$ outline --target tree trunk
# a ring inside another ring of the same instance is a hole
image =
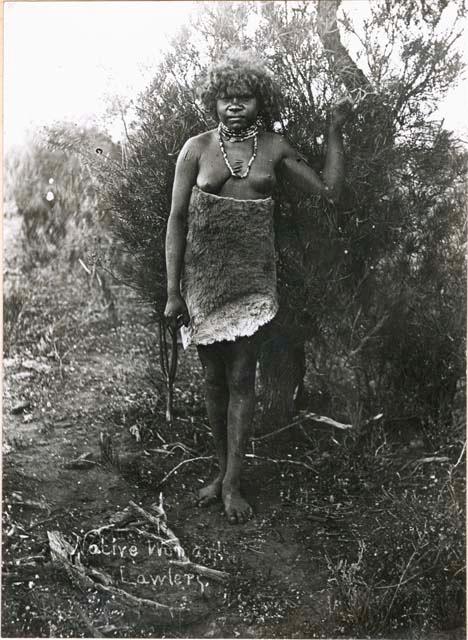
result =
[[[285,328],[280,326],[272,329],[270,338],[264,346],[260,358],[260,379],[262,391],[263,408],[262,415],[262,423],[266,430],[270,430],[272,426],[280,426],[286,424],[298,410],[303,396],[304,388],[305,362],[305,352],[304,341],[289,333]]]
[[[263,401],[262,421],[264,428],[269,429],[274,425],[285,425],[300,407],[304,391],[304,379],[306,368],[304,339],[295,335],[285,325],[278,322],[271,330],[271,337],[264,346],[260,359],[260,373]],[[317,11],[317,30],[331,68],[339,77],[352,96],[356,97],[364,91],[369,91],[373,88],[365,75],[357,66],[341,42],[337,21],[337,13],[341,0],[319,0]]]
[[[341,0],[319,0],[317,10],[317,29],[319,37],[323,45],[330,67],[334,70],[353,97],[363,90],[372,90],[372,86],[363,72],[355,63],[342,43],[341,40],[337,22],[337,13]]]

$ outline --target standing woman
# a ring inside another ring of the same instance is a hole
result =
[[[272,194],[280,175],[304,193],[319,195],[330,201],[336,201],[340,194],[344,173],[341,127],[350,111],[349,101],[343,101],[334,108],[328,134],[328,148],[322,179],[318,176],[286,139],[271,130],[277,111],[277,89],[271,76],[263,65],[243,55],[233,54],[210,70],[200,94],[204,106],[220,120],[218,127],[189,139],[182,148],[177,161],[166,240],[167,302],[164,314],[173,327],[183,327],[190,341],[196,345],[204,371],[207,410],[219,464],[219,472],[215,479],[200,491],[200,506],[222,498],[229,523],[242,523],[252,515],[252,509],[240,492],[241,468],[251,428],[255,402],[255,372],[262,328],[273,319],[278,309],[276,281]]]

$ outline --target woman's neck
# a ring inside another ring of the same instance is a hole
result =
[[[227,140],[231,142],[240,142],[254,137],[258,135],[258,125],[255,121],[251,126],[244,129],[240,129],[234,130],[227,127],[224,123],[220,122],[218,126],[218,131],[221,136]]]

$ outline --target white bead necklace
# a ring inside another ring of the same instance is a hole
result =
[[[226,129],[229,134],[235,133],[224,126],[221,122],[218,127],[218,135],[220,148],[226,165],[233,177],[240,179],[245,179],[249,175],[250,169],[257,155],[258,143],[258,127],[254,125],[248,129],[228,137],[228,140],[235,142],[239,142],[253,137],[254,140],[253,145],[253,153],[248,163],[246,170],[243,174],[236,173],[229,162],[222,137]]]

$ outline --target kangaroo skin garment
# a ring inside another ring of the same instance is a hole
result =
[[[262,326],[271,321],[278,311],[273,219],[273,198],[243,200],[211,194],[194,187],[191,196],[188,213],[188,227],[181,283],[181,291],[187,305],[190,317],[190,325],[183,332],[184,347],[190,343],[204,345],[222,341],[232,341],[242,336],[251,336]]]

